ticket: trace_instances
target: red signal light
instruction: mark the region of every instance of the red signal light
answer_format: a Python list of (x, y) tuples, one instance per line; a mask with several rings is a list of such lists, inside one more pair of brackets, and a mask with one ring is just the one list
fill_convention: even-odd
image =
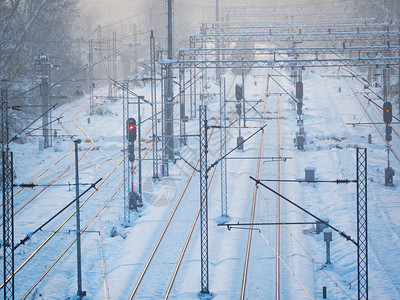
[(237, 83), (235, 87), (235, 94), (236, 100), (241, 100), (243, 99), (242, 88), (242, 84), (238, 83)]
[(127, 137), (128, 141), (132, 143), (136, 140), (136, 120), (133, 118), (128, 118), (126, 125)]

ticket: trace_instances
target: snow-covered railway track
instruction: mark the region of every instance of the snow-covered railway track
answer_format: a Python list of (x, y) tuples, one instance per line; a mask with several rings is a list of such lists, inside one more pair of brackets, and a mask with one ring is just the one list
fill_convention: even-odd
[[(400, 294), (398, 279), (400, 275), (397, 268), (390, 268), (384, 266), (391, 266), (390, 254), (397, 250), (400, 245), (400, 233), (397, 226), (392, 226), (397, 223), (397, 215), (398, 207), (389, 201), (386, 200), (391, 198), (392, 192), (396, 193), (395, 187), (387, 187), (383, 190), (375, 187), (383, 184), (382, 180), (372, 180), (375, 176), (383, 174), (377, 170), (370, 170), (369, 177), (370, 178), (368, 196), (368, 206), (369, 214), (368, 219), (369, 223), (373, 225), (370, 230), (368, 241), (369, 251), (370, 270), (381, 275), (376, 278), (373, 290), (375, 294), (379, 294), (379, 288), (384, 286), (385, 291), (391, 291), (391, 296), (397, 299)], [(361, 107), (364, 114), (372, 125), (375, 130), (386, 144), (384, 125), (375, 123), (381, 123), (383, 113), (381, 108), (373, 102), (372, 107), (368, 108), (363, 100), (360, 100), (353, 87), (345, 80)], [(394, 164), (400, 163), (400, 150), (397, 145), (400, 145), (400, 135), (394, 124), (392, 124), (394, 138), (390, 144), (391, 157), (396, 158)], [(372, 158), (371, 165), (383, 162), (376, 158)], [(393, 241), (382, 247), (381, 242), (387, 240)], [(363, 89), (361, 83), (359, 88)], [(371, 100), (370, 95), (366, 96)], [(384, 146), (382, 142), (382, 151)]]
[[(382, 118), (378, 119), (378, 120), (373, 116), (371, 116), (371, 115), (366, 108), (364, 103), (360, 100), (355, 90), (349, 83), (347, 79), (345, 79), (346, 82), (349, 88), (353, 93), (358, 102), (362, 108), (365, 115), (367, 117), (371, 124), (375, 129), (384, 142), (386, 142), (385, 136), (383, 131), (384, 127), (385, 126), (380, 126), (383, 128), (379, 129), (376, 123), (377, 122), (382, 122)], [(397, 161), (400, 163), (400, 150), (397, 146), (397, 143), (391, 143), (390, 150)], [(382, 116), (383, 114), (382, 109), (380, 108), (375, 104), (373, 104), (376, 110), (375, 111), (377, 115)], [(393, 131), (397, 137), (397, 139), (400, 139), (400, 135), (399, 131), (394, 127), (396, 126), (391, 125), (393, 130)], [(361, 88), (363, 88), (362, 87), (361, 83), (359, 83)], [(370, 98), (370, 94), (366, 97)]]
[[(154, 297), (167, 299), (170, 294), (194, 230), (200, 213), (200, 206), (189, 203), (184, 203), (191, 205), (184, 207), (182, 200), (186, 194), (188, 187), (194, 176), (195, 170), (193, 169), (189, 176), (187, 181), (157, 241), (139, 276), (135, 285), (128, 299), (147, 297), (148, 286), (151, 285), (153, 294), (150, 298)], [(181, 216), (190, 215), (195, 215), (194, 219), (191, 223), (190, 230), (180, 237), (175, 226), (182, 227), (182, 221), (176, 220), (177, 215)], [(159, 266), (166, 263), (165, 260), (172, 261), (167, 268), (168, 275), (163, 272), (167, 281), (163, 282), (154, 282), (152, 275), (158, 275), (157, 272), (160, 272)], [(175, 239), (176, 248), (166, 250), (161, 247), (170, 247), (171, 245), (163, 245), (161, 241)], [(208, 182), (208, 188), (213, 179), (217, 164), (212, 168), (212, 172)], [(208, 139), (209, 141), (213, 133), (214, 128), (211, 128)], [(197, 160), (193, 167), (197, 168), (200, 160)], [(216, 125), (221, 115), (216, 118), (214, 126)], [(235, 112), (233, 112), (230, 121), (234, 118)], [(221, 152), (216, 159), (220, 158)], [(165, 236), (170, 235), (172, 236), (169, 238)], [(183, 221), (190, 224), (187, 220)], [(232, 88), (234, 79), (230, 88)], [(166, 252), (168, 257), (164, 256)], [(197, 207), (197, 210), (192, 209)], [(178, 210), (182, 212), (177, 213)], [(227, 131), (229, 132), (229, 127)]]
[[(32, 286), (22, 299), (26, 299), (38, 285), (64, 256), (71, 248), (76, 242), (76, 237), (72, 241), (67, 244), (61, 252), (49, 265), (50, 265), (46, 270)], [(30, 255), (28, 259), (23, 262), (20, 267), (15, 270), (14, 275), (32, 259), (44, 245), (52, 239), (55, 235), (61, 231), (68, 222), (72, 219), (75, 214), (74, 210), (49, 237)], [(82, 233), (88, 230), (89, 226), (93, 223), (114, 197), (117, 193), (123, 186), (124, 182), (121, 182), (117, 187), (111, 195), (107, 200), (97, 211), (83, 227), (82, 229)], [(87, 203), (90, 198), (104, 186), (111, 176), (117, 171), (119, 166), (123, 163), (124, 158), (122, 158), (100, 182), (95, 190), (90, 193), (81, 203), (81, 207)], [(143, 155), (144, 160), (149, 154), (155, 144), (152, 144)], [(151, 127), (143, 137), (144, 139), (151, 131)], [(138, 168), (138, 164), (134, 165), (134, 170)]]
[[(52, 231), (50, 235), (37, 245), (37, 247), (15, 270), (13, 275), (14, 277), (23, 270), (23, 268), (35, 258), (38, 254), (43, 252), (44, 246), (46, 245), (57, 236), (57, 233), (61, 233), (67, 224), (71, 225), (70, 221), (75, 214), (74, 210), (54, 231)], [(75, 242), (76, 238), (71, 241), (70, 245), (66, 245), (61, 254), (55, 259), (46, 264), (50, 266), (22, 299), (25, 299), (32, 291), (44, 278), (48, 273), (60, 260), (67, 252)], [(124, 158), (116, 163), (112, 169), (98, 185), (96, 190), (92, 191), (83, 201), (81, 198), (81, 207), (85, 205), (90, 198), (101, 188), (122, 163)], [(93, 141), (90, 137), (76, 122), (76, 115), (89, 106), (86, 105), (74, 114), (73, 121), (76, 126), (82, 131), (91, 142), (90, 148), (80, 157), (79, 161), (92, 150), (94, 145)], [(88, 226), (89, 226), (116, 194), (123, 184), (121, 183), (106, 203), (100, 208), (96, 214), (87, 224), (82, 230), (82, 232), (86, 231)], [(51, 183), (54, 183), (66, 176), (66, 172), (72, 168), (76, 163), (73, 163), (58, 175), (56, 177)], [(144, 159), (149, 154), (154, 144), (153, 143), (143, 156)], [(59, 248), (60, 239), (56, 239), (56, 241), (48, 245), (57, 245)], [(143, 139), (150, 134), (151, 128), (144, 134)], [(36, 196), (28, 201), (24, 206), (25, 206), (39, 195), (40, 191)], [(3, 289), (4, 283), (0, 285), (0, 289)], [(119, 154), (115, 159), (122, 157)], [(101, 161), (96, 163), (99, 164), (103, 162)], [(15, 212), (21, 211), (22, 208)], [(9, 281), (10, 277), (6, 280)], [(110, 162), (110, 159), (106, 160)], [(137, 168), (136, 164), (135, 168)]]
[[(30, 196), (28, 200), (21, 203), (14, 198), (14, 217), (23, 209), (45, 191), (52, 186), (61, 179), (65, 177), (64, 176), (69, 170), (75, 166), (75, 161), (73, 163), (52, 172), (56, 175), (50, 179), (48, 184), (42, 188), (33, 196)], [(63, 155), (50, 166), (44, 170), (27, 184), (33, 184), (39, 180), (52, 175), (48, 173), (54, 167), (61, 164), (69, 154), (73, 152), (74, 148), (73, 146), (67, 153)], [(87, 139), (91, 141), (91, 145), (90, 149), (86, 151), (79, 159), (79, 161), (83, 159), (93, 148), (93, 142), (91, 139), (82, 129), (76, 122), (76, 117), (78, 113), (79, 113), (89, 106), (86, 104), (76, 112), (73, 117), (73, 121), (76, 127), (78, 127), (85, 135)], [(72, 110), (73, 108), (78, 107), (88, 101), (86, 99), (77, 103), (77, 104), (61, 113), (60, 117), (67, 112)], [(23, 191), (26, 187), (22, 187), (14, 193), (14, 197)], [(67, 133), (68, 135), (72, 136), (60, 120), (59, 119), (59, 123)], [(97, 101), (103, 98), (103, 96), (100, 96)], [(4, 225), (1, 222), (0, 226)]]
[[(248, 235), (243, 272), (242, 282), (241, 289), (241, 300), (246, 299), (245, 297), (247, 282), (247, 277), (249, 270), (249, 265), (251, 246), (252, 237), (253, 229), (253, 225), (250, 225)], [(260, 177), (261, 166), (262, 166), (261, 162), (261, 158), (263, 153), (264, 143), (264, 134), (261, 134), (258, 152), (257, 166), (256, 173), (256, 177), (257, 181)], [(257, 198), (257, 184), (255, 184), (253, 189), (252, 206), (251, 210), (250, 223), (254, 222), (256, 202)], [(269, 76), (267, 82), (265, 96), (263, 112), (262, 116), (264, 117), (266, 112), (267, 99), (269, 84)], [(261, 123), (261, 127), (265, 126), (264, 125), (264, 118), (262, 118)], [(278, 111), (278, 118), (277, 116), (278, 127), (279, 129), (279, 109)], [(278, 146), (278, 152), (280, 148), (279, 143), (279, 133), (278, 136)], [(279, 102), (279, 95), (278, 100)], [(279, 169), (278, 172), (279, 175)]]

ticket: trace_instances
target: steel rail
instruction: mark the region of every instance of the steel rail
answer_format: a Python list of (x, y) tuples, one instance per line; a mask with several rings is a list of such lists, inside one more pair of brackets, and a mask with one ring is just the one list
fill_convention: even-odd
[[(56, 233), (60, 231), (63, 226), (74, 216), (75, 212), (73, 212), (66, 220), (62, 222), (60, 226), (54, 231), (52, 232), (50, 236), (46, 238), (44, 242), (35, 250), (33, 252), (28, 258), (23, 261), (21, 265), (15, 270), (13, 275), (11, 276), (15, 276), (32, 258), (55, 236)], [(126, 157), (124, 157), (112, 170), (102, 181), (99, 185), (98, 184), (97, 190), (93, 191), (81, 204), (80, 207), (82, 207), (98, 189), (100, 189), (103, 184), (105, 181), (115, 170), (122, 162)], [(144, 134), (143, 138), (148, 135), (151, 129), (151, 128)], [(1, 290), (4, 286), (4, 282), (0, 285)], [(146, 153), (146, 156), (149, 151), (150, 151), (151, 147), (150, 148)], [(9, 281), (11, 277), (7, 278), (7, 282)], [(84, 107), (87, 109), (88, 105)], [(80, 159), (84, 158), (82, 156)], [(64, 173), (67, 171), (63, 172)]]
[[(384, 136), (378, 128), (376, 124), (374, 124), (373, 125), (374, 121), (370, 115), (365, 108), (361, 100), (358, 98), (356, 93), (353, 88), (349, 83), (345, 77), (345, 80), (348, 86), (353, 93), (355, 97), (359, 103), (363, 110), (365, 114), (370, 121), (374, 127), (375, 129), (384, 141), (386, 142), (386, 140)], [(389, 147), (390, 150), (398, 162), (400, 163), (400, 154), (398, 154), (394, 151), (393, 147)], [(397, 130), (396, 132), (392, 126), (393, 129), (399, 137), (400, 137), (397, 132)], [(377, 108), (380, 112), (381, 114), (382, 112), (381, 110)]]
[[(193, 222), (184, 246), (182, 250), (177, 264), (170, 282), (166, 293), (164, 297), (164, 300), (168, 299), (169, 296), (172, 290), (172, 288), (181, 265), (188, 246), (190, 241), (198, 219), (200, 214), (201, 209), (200, 205), (197, 212)], [(209, 182), (208, 181), (207, 188), (211, 187), (210, 186), (215, 173), (217, 165), (216, 164), (212, 167), (212, 171)], [(226, 144), (228, 133), (229, 135), (230, 127), (228, 127), (224, 142)], [(235, 111), (233, 111), (230, 121), (231, 123), (235, 115)], [(221, 148), (220, 151), (217, 157), (217, 161), (221, 156), (222, 152)], [(231, 90), (234, 82), (234, 79), (229, 89), (229, 91)], [(216, 122), (220, 119), (216, 119), (216, 121), (214, 122)], [(210, 136), (211, 138), (212, 133), (211, 131)], [(215, 128), (213, 127), (211, 126), (211, 128)], [(204, 199), (201, 200), (204, 201)]]
[[(53, 167), (59, 163), (74, 150), (74, 147), (72, 147), (70, 151), (69, 151), (60, 158), (57, 160), (50, 166), (37, 175), (37, 176), (30, 181), (29, 184), (31, 184), (35, 182), (39, 179), (48, 171)], [(77, 102), (79, 103), (63, 111), (60, 115), (61, 118), (66, 112), (67, 112), (71, 110), (75, 107), (87, 101), (87, 99), (84, 99), (84, 100)], [(23, 190), (26, 189), (23, 187), (14, 193), (14, 197), (18, 194)], [(3, 204), (4, 203), (0, 203), (0, 208)], [(1, 223), (0, 226), (2, 225)]]
[[(253, 225), (250, 225), (249, 230), (246, 249), (245, 258), (245, 262), (243, 271), (243, 275), (241, 289), (241, 300), (245, 300), (245, 295), (246, 289), (247, 279), (249, 264), (251, 245), (253, 229)], [(257, 191), (257, 184), (254, 185), (253, 194), (252, 206), (251, 210), (250, 223), (254, 222), (255, 211)], [(262, 155), (264, 143), (264, 134), (261, 134), (260, 141), (258, 156), (261, 157)], [(256, 178), (260, 178), (261, 160), (260, 157), (257, 162)], [(264, 117), (266, 113), (267, 97), (265, 96), (263, 115)], [(267, 77), (266, 95), (268, 94), (269, 84), (269, 80), (270, 76)], [(264, 124), (264, 118), (262, 118), (262, 127)]]
[[(175, 213), (179, 206), (189, 184), (194, 174), (195, 170), (193, 169), (179, 198), (166, 224), (163, 229), (163, 230), (147, 261), (141, 273), (129, 298), (131, 300), (135, 295), (148, 269), (150, 264), (152, 261), (165, 234), (171, 223), (173, 217), (174, 217)], [(165, 297), (167, 298), (170, 291), (176, 275), (178, 267), (177, 267), (174, 272), (171, 282), (168, 288), (167, 293)], [(208, 140), (211, 138), (214, 128), (212, 128), (208, 138)], [(185, 245), (187, 245), (191, 235), (192, 229), (187, 240)], [(195, 168), (196, 168), (200, 161), (200, 159), (195, 163)], [(195, 221), (197, 219), (200, 209), (199, 209)], [(217, 123), (218, 119), (216, 119), (215, 124)], [(184, 247), (184, 251), (186, 251), (186, 247)], [(231, 89), (233, 85), (232, 82)], [(181, 254), (182, 258), (184, 256)], [(179, 260), (178, 263), (180, 265)]]
[[(49, 272), (60, 260), (73, 245), (76, 241), (76, 237), (73, 240), (67, 247), (52, 264), (39, 279), (31, 288), (28, 292), (24, 297), (23, 299), (27, 299), (26, 298), (33, 290), (43, 279)], [(124, 182), (121, 182), (119, 186), (117, 188), (109, 198), (98, 211), (95, 215), (85, 226), (82, 230), (84, 233), (87, 229), (100, 214), (108, 204), (113, 198), (122, 186), (123, 186)], [(97, 188), (97, 191), (104, 184), (105, 180), (109, 178), (116, 170), (121, 164), (126, 157), (125, 157), (116, 165), (113, 168), (105, 178), (99, 184)], [(93, 191), (81, 205), (82, 206), (96, 191)], [(149, 153), (151, 149), (151, 147), (144, 155), (145, 158)], [(74, 211), (70, 216), (71, 219), (75, 213)], [(135, 170), (138, 166), (138, 164), (135, 164)]]
[[(18, 213), (35, 199), (42, 193), (50, 187), (55, 183), (60, 180), (61, 177), (70, 169), (74, 166), (75, 166), (75, 162), (71, 164), (48, 184), (34, 195), (31, 199), (26, 202), (20, 207), (14, 211), (13, 215), (15, 216)], [(83, 154), (79, 159), (78, 161), (81, 161), (89, 152), (93, 150), (94, 146), (94, 142), (93, 141), (79, 126), (75, 123), (77, 127), (91, 140), (91, 145), (90, 149)], [(87, 105), (74, 114), (73, 120), (75, 122), (75, 118), (77, 114), (89, 106)], [(61, 121), (59, 121), (60, 125), (64, 128), (69, 135), (70, 135), (66, 128), (62, 125)], [(96, 101), (100, 100), (102, 98), (98, 98)], [(2, 223), (0, 225), (1, 226), (4, 224)]]
[[(72, 246), (76, 242), (76, 237), (60, 255), (51, 265), (46, 271), (33, 286), (28, 292), (23, 299), (25, 299), (49, 272), (59, 261), (64, 255)], [(38, 249), (42, 247), (74, 216), (75, 211), (70, 214), (70, 215), (40, 246), (29, 258), (29, 260), (25, 260), (23, 264), (14, 272), (14, 275), (41, 249)], [(96, 190), (92, 191), (85, 200), (81, 203), (80, 208), (92, 197), (94, 193), (100, 189), (105, 182), (116, 170), (122, 163), (126, 156), (121, 159), (122, 160), (117, 163), (107, 175), (99, 184)], [(87, 228), (101, 212), (111, 200), (115, 195), (124, 183), (123, 181), (117, 188), (114, 192), (109, 199), (101, 208), (91, 220), (82, 230), (83, 233)], [(145, 152), (144, 157), (148, 155), (155, 143), (153, 143), (151, 147)], [(143, 138), (148, 135), (151, 130), (151, 128), (144, 134)], [(138, 167), (138, 163), (134, 167), (134, 171)], [(2, 287), (0, 285), (0, 290)]]

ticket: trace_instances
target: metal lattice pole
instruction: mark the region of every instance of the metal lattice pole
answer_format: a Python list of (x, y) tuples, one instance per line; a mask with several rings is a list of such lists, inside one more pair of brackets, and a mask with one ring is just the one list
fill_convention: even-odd
[(122, 85), (123, 87), (122, 91), (123, 99), (123, 117), (122, 121), (123, 135), (123, 154), (124, 158), (123, 163), (123, 169), (124, 191), (124, 222), (130, 222), (130, 217), (129, 188), (129, 172), (130, 172), (128, 159), (126, 159), (127, 153), (127, 138), (125, 129), (129, 114), (128, 95), (129, 95), (128, 90), (128, 84), (126, 83)]
[(138, 205), (139, 207), (143, 206), (142, 197), (142, 164), (141, 145), (141, 101), (145, 100), (144, 99), (144, 96), (138, 96), (138, 120), (137, 125), (138, 131), (137, 129), (138, 137), (138, 150), (139, 158), (138, 156), (139, 164), (139, 179), (138, 177), (139, 183), (138, 181), (139, 189), (139, 194)]
[[(191, 118), (195, 118), (196, 116), (196, 98), (195, 92), (196, 94), (195, 87), (195, 76), (196, 72), (194, 68), (189, 68), (190, 84), (190, 114)], [(190, 45), (191, 50), (193, 47), (194, 49), (194, 44), (191, 40)], [(195, 56), (191, 55), (190, 55), (190, 59), (193, 60)]]
[(186, 145), (186, 133), (185, 122), (186, 122), (185, 118), (186, 114), (185, 107), (185, 70), (186, 69), (182, 68), (179, 71), (179, 77), (180, 97), (180, 145), (182, 146)]
[(367, 151), (366, 147), (361, 149), (357, 149), (357, 223), (358, 245), (358, 251), (357, 255), (358, 265), (358, 300), (368, 299), (368, 255), (367, 232)]
[(221, 157), (225, 157), (220, 161), (221, 171), (221, 216), (228, 216), (227, 209), (227, 176), (226, 157), (225, 159), (226, 153), (226, 139), (227, 141), (226, 132), (226, 119), (225, 86), (225, 78), (220, 78), (220, 110), (221, 114), (220, 121), (220, 141)]
[[(242, 63), (242, 72), (241, 76), (242, 84), (242, 93), (243, 111), (243, 127), (246, 127), (246, 110), (245, 91), (246, 91), (245, 87), (245, 83), (244, 68)], [(243, 58), (242, 56), (242, 60), (243, 62)]]
[(200, 205), (201, 209), (200, 216), (201, 238), (201, 294), (209, 294), (209, 282), (208, 259), (208, 201), (207, 194), (208, 190), (207, 185), (208, 180), (207, 169), (207, 154), (208, 150), (207, 139), (207, 122), (206, 105), (199, 105), (199, 118), (200, 140)]
[(153, 31), (151, 31), (150, 44), (150, 56), (151, 78), (151, 91), (152, 113), (152, 127), (153, 143), (154, 143), (152, 152), (153, 156), (153, 179), (159, 179), (158, 172), (158, 148), (157, 125), (157, 111), (156, 88), (156, 66), (155, 39), (153, 35)]
[[(113, 38), (112, 43), (112, 78), (116, 81), (118, 81), (117, 70), (117, 60), (116, 62), (117, 54), (116, 36), (116, 32), (113, 32), (112, 35)], [(114, 88), (114, 92), (115, 94), (115, 90)]]
[(4, 293), (4, 299), (14, 299), (14, 252), (13, 250), (14, 240), (13, 191), (13, 159), (12, 152), (10, 152), (8, 141), (9, 141), (9, 131), (8, 108), (8, 93), (6, 89), (2, 89), (1, 92), (2, 116), (2, 157), (3, 187), (3, 259)]
[(168, 176), (169, 174), (168, 158), (167, 147), (166, 148), (167, 142), (167, 120), (166, 105), (167, 107), (166, 100), (167, 102), (166, 97), (165, 91), (167, 82), (166, 73), (166, 69), (164, 65), (163, 64), (161, 70), (162, 84), (161, 88), (162, 98), (162, 106), (163, 110), (162, 117), (162, 146), (163, 144), (162, 151), (162, 159), (161, 172), (163, 177)]
[[(216, 58), (215, 56), (216, 64), (216, 79), (218, 82), (221, 78), (221, 74), (220, 63), (221, 57), (219, 49), (216, 53)], [(219, 38), (216, 38), (216, 47), (217, 49), (221, 47), (221, 43)]]
[(107, 58), (107, 78), (108, 94), (108, 98), (112, 97), (112, 87), (110, 78), (112, 75), (112, 51), (111, 46), (112, 42), (109, 37), (106, 40)]
[[(196, 118), (197, 114), (197, 92), (196, 73), (196, 68), (193, 68), (192, 75), (192, 83), (193, 87), (191, 95), (192, 111), (191, 110), (192, 115), (191, 116), (192, 118)], [(197, 56), (193, 55), (192, 54), (191, 59), (195, 60)], [(191, 43), (190, 47), (195, 47), (195, 43)]]
[[(164, 107), (166, 119), (166, 135), (168, 135), (165, 145), (169, 145), (165, 149), (169, 160), (170, 159), (174, 159), (174, 152), (175, 148), (174, 143), (174, 124), (173, 105), (174, 107), (173, 98), (173, 79), (172, 64), (168, 64), (166, 72), (167, 78), (165, 87), (166, 91), (165, 107)], [(173, 56), (173, 0), (168, 0), (168, 19), (167, 17), (168, 25), (168, 60), (172, 60)]]

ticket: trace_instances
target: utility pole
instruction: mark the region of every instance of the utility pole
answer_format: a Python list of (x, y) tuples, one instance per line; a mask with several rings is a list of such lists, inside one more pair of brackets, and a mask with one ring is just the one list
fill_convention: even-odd
[(89, 59), (88, 57), (89, 63), (89, 85), (90, 103), (90, 115), (93, 115), (93, 100), (94, 102), (93, 96), (94, 84), (94, 80), (93, 75), (94, 77), (93, 70), (93, 39), (89, 39)]
[(220, 119), (220, 146), (221, 152), (220, 157), (222, 158), (220, 162), (221, 172), (221, 216), (228, 216), (227, 207), (227, 178), (226, 153), (226, 145), (227, 139), (226, 132), (227, 134), (226, 127), (226, 104), (225, 100), (226, 95), (225, 86), (225, 78), (220, 78), (220, 111), (222, 115)]
[[(116, 81), (118, 81), (117, 70), (117, 63), (116, 59), (117, 55), (116, 38), (116, 32), (113, 32), (112, 35), (112, 78)], [(113, 95), (116, 96), (116, 95), (117, 94)]]
[[(172, 68), (172, 64), (168, 64), (167, 67), (167, 75), (166, 73), (167, 79), (166, 94), (165, 113), (166, 117), (165, 118), (166, 125), (167, 145), (168, 145), (167, 150), (167, 155), (168, 159), (174, 159), (174, 151), (175, 147), (174, 146), (173, 109), (173, 87)], [(172, 4), (173, 6), (172, 0), (168, 0), (168, 56), (168, 60), (172, 60), (173, 56), (173, 17)]]
[(133, 25), (133, 53), (134, 69), (134, 73), (137, 74), (138, 66), (138, 39), (137, 26), (135, 22)]
[(166, 88), (168, 84), (167, 73), (167, 67), (164, 66), (166, 65), (162, 65), (161, 68), (161, 79), (162, 77), (161, 83), (162, 105), (163, 112), (162, 117), (162, 153), (161, 172), (163, 177), (168, 176), (169, 174), (168, 154), (168, 150), (169, 150), (167, 146), (169, 140), (167, 134), (168, 131), (167, 126), (167, 112), (166, 114), (167, 101)]
[(186, 121), (185, 96), (185, 69), (180, 67), (179, 72), (179, 85), (180, 93), (179, 91), (180, 101), (180, 145), (185, 147), (186, 143)]
[(108, 94), (108, 98), (110, 98), (112, 95), (112, 91), (110, 78), (111, 74), (111, 63), (112, 59), (111, 48), (111, 42), (109, 38), (108, 37), (106, 41), (107, 53), (107, 77)]
[[(129, 166), (130, 162), (126, 159), (128, 143), (127, 142), (126, 123), (128, 119), (129, 115), (129, 92), (128, 94), (129, 87), (127, 82), (122, 85), (123, 103), (123, 116), (122, 120), (123, 136), (123, 154), (125, 159), (123, 161), (123, 170), (124, 192), (124, 223), (127, 225), (130, 221), (130, 194), (129, 190), (130, 190), (129, 178), (130, 170)], [(132, 176), (133, 178), (133, 173)]]
[[(103, 59), (103, 54), (102, 37), (102, 26), (103, 25), (99, 24), (97, 26), (97, 30), (98, 38), (97, 36), (98, 44), (98, 55), (100, 63)], [(97, 68), (99, 75), (100, 73), (99, 77), (102, 78), (103, 78), (104, 70), (102, 67), (99, 67)], [(104, 67), (104, 64), (103, 65)]]
[(77, 295), (79, 299), (86, 295), (86, 292), (82, 291), (82, 282), (81, 259), (81, 240), (80, 217), (80, 210), (79, 187), (79, 179), (78, 156), (78, 145), (82, 142), (79, 138), (74, 140), (75, 148), (75, 174), (76, 196), (76, 228), (77, 250)]
[(153, 146), (153, 180), (159, 179), (158, 172), (158, 148), (157, 125), (157, 111), (156, 88), (156, 66), (155, 39), (152, 31), (151, 30), (150, 43), (150, 56), (151, 78), (151, 92), (152, 114), (152, 124)]
[(220, 1), (216, 0), (216, 20), (218, 23), (219, 19), (219, 2)]
[(243, 108), (243, 127), (246, 127), (246, 114), (245, 97), (245, 90), (244, 86), (245, 80), (244, 75), (243, 60), (243, 56), (242, 59), (242, 92)]
[(143, 206), (142, 195), (142, 165), (141, 146), (141, 113), (140, 109), (141, 105), (141, 101), (145, 100), (144, 99), (144, 96), (138, 96), (138, 122), (137, 126), (138, 130), (138, 149), (139, 159), (138, 157), (139, 163), (139, 191), (138, 206), (141, 207)]
[[(219, 50), (216, 56), (217, 65), (216, 70), (216, 81), (219, 82), (220, 80), (221, 71), (220, 68), (220, 55)], [(216, 0), (216, 22), (220, 21), (219, 20), (219, 4), (218, 0)], [(219, 37), (217, 37), (216, 40), (216, 48), (220, 48), (220, 44)]]
[(1, 89), (2, 133), (2, 148), (3, 196), (3, 268), (4, 290), (4, 300), (10, 299), (14, 300), (14, 253), (13, 249), (14, 245), (14, 222), (13, 199), (13, 155), (9, 148), (9, 133), (8, 104), (8, 93), (7, 89)]
[[(196, 118), (196, 108), (197, 110), (196, 103), (196, 77), (196, 69), (194, 68), (190, 68), (189, 70), (190, 84), (190, 114), (191, 118)], [(195, 48), (195, 43), (192, 41), (190, 41), (190, 49)], [(190, 55), (190, 60), (194, 60), (195, 58), (195, 56), (194, 55)]]
[(40, 93), (42, 100), (42, 111), (43, 115), (42, 120), (43, 127), (42, 129), (44, 140), (44, 148), (52, 147), (51, 130), (51, 113), (48, 109), (51, 104), (50, 101), (50, 82), (49, 84), (50, 78), (50, 64), (48, 55), (43, 54), (39, 56), (40, 72), (40, 77), (41, 81), (40, 86)]

